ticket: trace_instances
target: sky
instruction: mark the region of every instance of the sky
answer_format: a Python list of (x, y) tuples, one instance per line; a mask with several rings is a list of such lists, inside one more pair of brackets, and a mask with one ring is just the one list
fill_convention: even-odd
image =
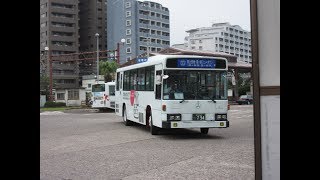
[(163, 6), (168, 8), (170, 13), (170, 45), (184, 43), (184, 38), (189, 34), (184, 31), (195, 28), (206, 27), (210, 27), (214, 23), (228, 22), (232, 25), (238, 25), (245, 30), (250, 31), (250, 0), (148, 0), (159, 3)]

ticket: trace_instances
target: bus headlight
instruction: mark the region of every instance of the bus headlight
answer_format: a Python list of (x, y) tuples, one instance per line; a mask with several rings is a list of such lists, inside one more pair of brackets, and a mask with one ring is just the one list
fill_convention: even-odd
[(227, 120), (227, 114), (215, 114), (215, 119), (216, 121)]
[(181, 121), (181, 114), (167, 114), (167, 120), (170, 121)]

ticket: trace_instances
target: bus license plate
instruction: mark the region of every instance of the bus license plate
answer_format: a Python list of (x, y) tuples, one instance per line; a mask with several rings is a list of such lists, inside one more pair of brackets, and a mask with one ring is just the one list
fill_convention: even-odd
[(205, 120), (205, 114), (193, 114), (193, 120), (202, 121), (200, 120)]

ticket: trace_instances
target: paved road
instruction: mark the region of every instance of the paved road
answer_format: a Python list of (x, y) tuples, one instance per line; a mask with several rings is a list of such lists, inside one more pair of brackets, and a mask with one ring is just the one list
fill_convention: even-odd
[(201, 135), (199, 129), (181, 129), (164, 131), (159, 135), (153, 137), (145, 127), (138, 125), (127, 127), (122, 124), (121, 118), (110, 112), (104, 113), (82, 112), (74, 111), (70, 113), (56, 112), (44, 112), (40, 114), (40, 178), (44, 180), (59, 179), (112, 179), (161, 179), (165, 180), (174, 179), (218, 179), (254, 179), (254, 150), (253, 127), (253, 105), (232, 105), (228, 115), (230, 122), (230, 127), (226, 129), (210, 129), (207, 136)]

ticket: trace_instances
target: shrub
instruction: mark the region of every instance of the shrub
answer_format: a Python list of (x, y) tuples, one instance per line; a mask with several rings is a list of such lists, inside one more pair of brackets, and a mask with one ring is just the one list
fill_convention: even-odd
[(66, 103), (60, 102), (55, 102), (47, 101), (44, 106), (45, 107), (65, 107), (66, 105)]

